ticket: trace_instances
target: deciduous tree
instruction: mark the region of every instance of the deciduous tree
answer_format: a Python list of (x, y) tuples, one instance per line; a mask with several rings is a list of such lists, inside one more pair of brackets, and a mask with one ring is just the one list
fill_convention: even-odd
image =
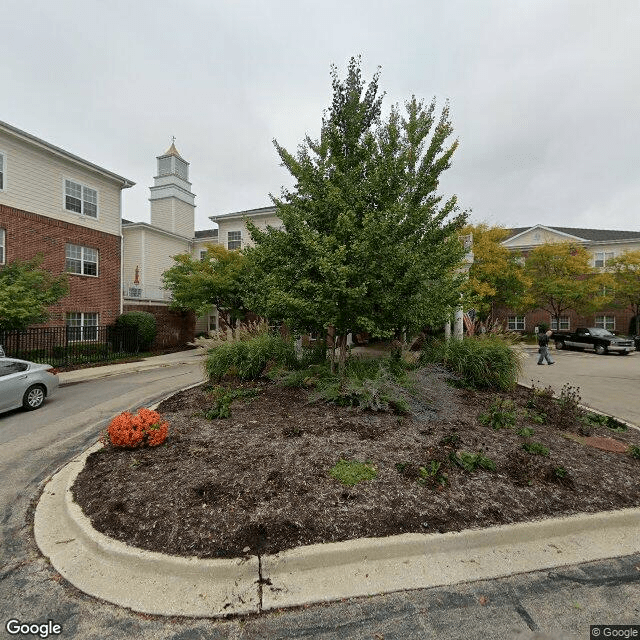
[(25, 329), (31, 325), (46, 322), (50, 315), (48, 308), (58, 301), (68, 293), (68, 283), (66, 274), (55, 276), (42, 268), (42, 257), (38, 256), (30, 260), (11, 262), (0, 269), (0, 329), (7, 330), (16, 329), (20, 330)]
[(221, 314), (226, 314), (234, 332), (239, 321), (245, 318), (248, 310), (244, 303), (246, 260), (240, 251), (231, 251), (220, 245), (208, 245), (205, 259), (197, 260), (189, 254), (181, 254), (174, 257), (175, 264), (162, 274), (164, 285), (173, 295), (172, 307), (185, 310), (192, 310), (198, 315), (205, 314), (212, 305)]
[(285, 229), (258, 230), (256, 226), (247, 222), (255, 247), (246, 250), (258, 286), (251, 293), (251, 307), (268, 318), (286, 320), (294, 329), (307, 330), (334, 327), (340, 349), (340, 362), (344, 362), (347, 332), (365, 331), (373, 336), (388, 337), (444, 321), (459, 299), (460, 275), (455, 273), (465, 251), (457, 239), (467, 215), (458, 211), (455, 195), (445, 200), (437, 193), (440, 174), (448, 168), (458, 141), (448, 142), (452, 130), (447, 106), (437, 115), (435, 102), (427, 104), (413, 97), (406, 102), (404, 112), (395, 105), (385, 120), (381, 119), (382, 98), (378, 89), (379, 72), (366, 87), (356, 58), (351, 59), (344, 82), (332, 66), (333, 100), (322, 121), (319, 141), (307, 136), (295, 155), (273, 141), (283, 164), (295, 179), (295, 187), (272, 199)]
[(525, 273), (531, 284), (522, 305), (531, 309), (539, 308), (545, 310), (555, 319), (558, 327), (562, 315), (571, 309), (579, 313), (590, 313), (607, 305), (611, 299), (601, 294), (604, 286), (611, 286), (611, 278), (609, 274), (599, 272), (591, 266), (591, 254), (583, 247), (570, 243), (547, 243), (534, 248), (526, 258)]
[(615, 305), (622, 308), (631, 308), (635, 317), (635, 334), (640, 336), (640, 250), (626, 251), (618, 257), (614, 258), (610, 265), (610, 272), (613, 278), (613, 297)]
[(481, 320), (486, 320), (492, 316), (494, 307), (499, 305), (516, 308), (520, 305), (529, 285), (523, 266), (518, 262), (519, 254), (511, 251), (501, 244), (508, 236), (508, 230), (500, 227), (491, 227), (483, 223), (473, 226), (467, 226), (462, 233), (473, 235), (473, 245), (474, 261), (469, 271), (469, 277), (462, 287), (465, 298), (465, 306), (474, 308)]

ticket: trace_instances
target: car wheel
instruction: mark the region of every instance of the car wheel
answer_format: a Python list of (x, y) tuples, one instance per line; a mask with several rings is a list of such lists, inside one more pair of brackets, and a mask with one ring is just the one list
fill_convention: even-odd
[(562, 350), (566, 348), (564, 342), (560, 340), (555, 342), (555, 348), (558, 350)]
[(42, 385), (37, 384), (29, 387), (25, 392), (23, 398), (23, 407), (27, 410), (35, 410), (42, 406), (46, 396), (46, 388)]
[(630, 354), (629, 353), (628, 351), (622, 351), (618, 353), (620, 353), (620, 354), (625, 356)]
[(595, 353), (599, 355), (605, 355), (607, 352), (607, 348), (604, 346), (599, 344), (594, 347)]

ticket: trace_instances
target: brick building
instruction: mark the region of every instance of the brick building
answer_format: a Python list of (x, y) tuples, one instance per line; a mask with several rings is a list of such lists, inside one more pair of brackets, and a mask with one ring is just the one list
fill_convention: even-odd
[[(520, 253), (525, 260), (528, 252), (541, 244), (559, 242), (570, 242), (583, 247), (592, 254), (592, 267), (605, 269), (609, 261), (627, 251), (640, 251), (640, 231), (629, 231), (573, 228), (536, 225), (531, 227), (515, 228), (510, 230), (510, 236), (501, 243), (511, 251)], [(498, 312), (498, 317), (505, 322), (509, 329), (525, 332), (533, 332), (535, 327), (542, 322), (554, 330), (573, 330), (579, 326), (587, 326), (600, 327), (623, 334), (630, 332), (630, 324), (634, 316), (631, 309), (622, 309), (608, 308), (586, 315), (581, 315), (572, 310), (559, 318), (559, 328), (548, 312), (538, 309), (524, 315), (518, 315), (509, 309), (503, 309)]]
[(52, 315), (46, 326), (76, 326), (82, 334), (87, 327), (112, 324), (121, 312), (121, 190), (133, 186), (133, 182), (3, 122), (0, 122), (0, 266), (15, 260), (26, 260), (42, 254), (44, 268), (56, 275), (66, 272), (69, 278), (70, 293), (51, 308)]

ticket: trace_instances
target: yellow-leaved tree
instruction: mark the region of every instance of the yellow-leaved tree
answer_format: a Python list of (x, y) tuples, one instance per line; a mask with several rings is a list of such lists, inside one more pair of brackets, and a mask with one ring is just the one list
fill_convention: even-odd
[(610, 272), (613, 279), (613, 284), (614, 290), (612, 294), (615, 306), (622, 308), (631, 308), (635, 317), (635, 335), (640, 335), (640, 250), (626, 251), (618, 257), (614, 258), (610, 265)]

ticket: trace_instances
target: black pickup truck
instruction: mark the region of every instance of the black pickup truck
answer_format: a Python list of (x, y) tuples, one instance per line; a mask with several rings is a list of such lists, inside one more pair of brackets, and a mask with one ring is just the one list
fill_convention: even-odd
[(575, 332), (554, 332), (551, 337), (555, 342), (556, 349), (593, 349), (597, 354), (602, 355), (611, 352), (626, 355), (635, 350), (634, 339), (626, 336), (616, 336), (606, 329), (600, 328), (591, 327), (587, 328), (577, 328)]

